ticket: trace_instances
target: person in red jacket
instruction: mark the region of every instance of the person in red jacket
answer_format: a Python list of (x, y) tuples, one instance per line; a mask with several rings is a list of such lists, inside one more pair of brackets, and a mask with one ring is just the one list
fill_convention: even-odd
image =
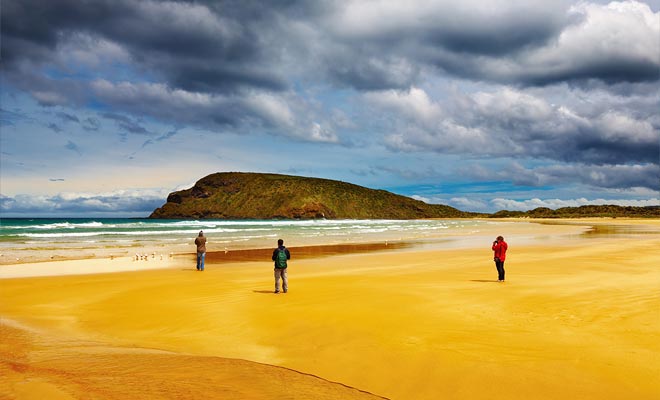
[(494, 252), (494, 259), (498, 273), (498, 282), (504, 282), (505, 276), (504, 264), (506, 257), (506, 252), (508, 248), (507, 244), (502, 236), (498, 236), (494, 242), (493, 241), (492, 249)]

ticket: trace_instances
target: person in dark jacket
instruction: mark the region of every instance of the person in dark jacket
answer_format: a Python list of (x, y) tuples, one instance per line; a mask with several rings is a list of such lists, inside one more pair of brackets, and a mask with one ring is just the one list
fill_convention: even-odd
[(278, 239), (278, 247), (273, 251), (272, 258), (274, 262), (275, 291), (276, 294), (280, 292), (280, 283), (279, 285), (280, 277), (282, 280), (282, 288), (284, 293), (287, 293), (288, 289), (288, 283), (287, 268), (288, 266), (287, 261), (291, 258), (289, 250), (284, 246), (282, 239)]
[(493, 241), (492, 249), (494, 252), (494, 259), (495, 263), (498, 273), (498, 282), (504, 282), (505, 276), (504, 264), (506, 257), (506, 252), (508, 248), (508, 244), (504, 240), (503, 236), (498, 236), (494, 242)]
[(206, 250), (206, 240), (207, 240), (202, 231), (200, 231), (197, 238), (195, 240), (195, 244), (197, 247), (197, 271), (204, 271), (205, 256)]

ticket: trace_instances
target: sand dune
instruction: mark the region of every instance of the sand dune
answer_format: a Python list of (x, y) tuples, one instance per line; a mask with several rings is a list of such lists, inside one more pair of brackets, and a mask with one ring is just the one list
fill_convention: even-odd
[(0, 388), (12, 398), (35, 398), (45, 393), (52, 398), (363, 398), (379, 396), (395, 399), (530, 399), (654, 399), (660, 392), (660, 262), (658, 222), (649, 222), (651, 233), (555, 236), (527, 242), (527, 232), (505, 234), (511, 247), (506, 266), (507, 283), (498, 283), (488, 244), (481, 248), (430, 250), (405, 249), (294, 260), (290, 272), (290, 294), (272, 295), (272, 269), (269, 262), (228, 262), (209, 266), (203, 274), (184, 262), (170, 269), (106, 274), (2, 279), (0, 310), (2, 318), (2, 374), (8, 377)]

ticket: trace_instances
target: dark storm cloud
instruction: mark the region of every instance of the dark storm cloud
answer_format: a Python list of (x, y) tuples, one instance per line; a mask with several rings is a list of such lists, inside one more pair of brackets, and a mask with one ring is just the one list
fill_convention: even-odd
[[(2, 4), (2, 55), (4, 82), (57, 113), (59, 120), (50, 127), (57, 130), (77, 122), (87, 131), (99, 131), (102, 123), (115, 123), (124, 142), (129, 135), (147, 135), (145, 146), (175, 135), (176, 130), (160, 136), (146, 128), (144, 121), (205, 128), (214, 132), (267, 133), (300, 140), (365, 146), (385, 144), (390, 150), (447, 154), (484, 159), (489, 157), (564, 163), (593, 173), (581, 178), (581, 183), (622, 186), (628, 183), (650, 188), (648, 166), (658, 163), (659, 106), (657, 85), (660, 75), (658, 14), (643, 3), (630, 1), (605, 4), (561, 0), (544, 2), (479, 0), (397, 1), (260, 1), (4, 0)], [(340, 107), (351, 108), (348, 124), (333, 124), (323, 118)], [(561, 173), (529, 174), (529, 182), (544, 182)], [(2, 124), (11, 125), (19, 115), (2, 109)], [(455, 94), (442, 85), (448, 81), (457, 82)], [(87, 109), (90, 114), (74, 116), (70, 109)], [(72, 140), (68, 149), (80, 152)], [(448, 98), (443, 104), (432, 97)]]
[(481, 179), (507, 180), (517, 185), (534, 187), (551, 186), (569, 183), (575, 183), (596, 188), (618, 189), (641, 188), (657, 190), (659, 186), (660, 166), (656, 164), (648, 163), (633, 165), (620, 164), (616, 165), (562, 164), (558, 164), (533, 168), (528, 168), (516, 163), (500, 170), (485, 172)]
[[(620, 82), (645, 82), (658, 80), (657, 40), (652, 23), (654, 16), (648, 6), (636, 2), (608, 8), (587, 3), (572, 6), (566, 1), (537, 3), (521, 2), (493, 3), (476, 1), (454, 2), (330, 2), (316, 3), (291, 1), (268, 3), (245, 1), (222, 1), (218, 2), (98, 0), (82, 2), (74, 0), (41, 1), (33, 0), (6, 0), (2, 12), (3, 56), (10, 83), (31, 93), (42, 105), (51, 106), (101, 101), (129, 112), (146, 113), (155, 117), (189, 123), (193, 118), (182, 118), (190, 110), (181, 110), (175, 91), (222, 97), (211, 113), (192, 111), (202, 125), (238, 126), (247, 121), (261, 120), (268, 125), (274, 122), (246, 106), (245, 96), (256, 92), (275, 93), (290, 89), (299, 78), (317, 85), (329, 84), (365, 91), (409, 88), (429, 74), (440, 71), (468, 79), (523, 85), (546, 85), (559, 82), (586, 83), (596, 80), (611, 86)], [(126, 82), (136, 87), (145, 80), (152, 85), (162, 84), (169, 90), (156, 106), (144, 104), (145, 96), (99, 93), (98, 82), (116, 61), (126, 70), (145, 78)], [(87, 70), (79, 70), (84, 62), (95, 64), (97, 81), (71, 79), (77, 72), (84, 78)], [(117, 88), (117, 79), (107, 78)]]
[(647, 82), (659, 79), (656, 38), (657, 30), (652, 21), (657, 18), (647, 6), (639, 3), (624, 4), (607, 8), (591, 4), (572, 5), (567, 1), (545, 2), (512, 2), (491, 4), (477, 1), (453, 2), (377, 2), (338, 2), (322, 16), (314, 15), (301, 26), (284, 30), (285, 37), (315, 58), (314, 71), (340, 86), (349, 86), (360, 90), (401, 89), (419, 81), (423, 70), (435, 69), (463, 78), (527, 86), (546, 85), (563, 82), (583, 85), (593, 80), (614, 84), (621, 82)]
[(337, 19), (348, 31), (338, 36), (357, 42), (355, 55), (357, 59), (381, 53), (396, 54), (414, 63), (432, 66), (464, 78), (520, 85), (545, 85), (561, 82), (582, 84), (594, 79), (611, 85), (620, 82), (651, 82), (660, 78), (660, 61), (657, 56), (658, 38), (657, 16), (643, 3), (615, 3), (606, 7), (588, 3), (581, 3), (572, 6), (566, 2), (498, 3), (496, 9), (488, 9), (486, 4), (467, 2), (462, 7), (474, 6), (468, 12), (459, 5), (449, 7), (440, 1), (431, 6), (418, 8), (396, 5), (380, 10), (375, 7), (365, 7), (359, 11), (360, 21), (353, 15)]
[[(651, 31), (639, 28), (652, 14), (640, 4), (605, 11), (594, 5), (571, 6), (565, 1), (542, 3), (510, 2), (492, 7), (476, 2), (399, 3), (395, 2), (370, 3), (346, 2), (313, 4), (290, 1), (272, 4), (244, 1), (201, 2), (119, 1), (100, 0), (86, 2), (63, 0), (46, 2), (33, 0), (8, 0), (3, 3), (3, 59), (12, 72), (26, 70), (38, 75), (39, 66), (53, 63), (66, 43), (83, 35), (116, 44), (129, 54), (131, 66), (163, 81), (171, 88), (206, 93), (225, 93), (248, 88), (278, 91), (288, 88), (291, 84), (285, 68), (296, 66), (301, 74), (362, 90), (408, 87), (419, 78), (420, 68), (437, 68), (465, 78), (528, 85), (543, 85), (556, 82), (599, 80), (609, 83), (658, 80), (658, 59), (647, 54)], [(593, 44), (594, 40), (610, 41), (613, 26), (618, 37), (615, 42)], [(627, 51), (627, 43), (635, 43), (640, 51)], [(42, 96), (45, 103), (57, 103), (58, 98)]]
[[(377, 109), (376, 113), (400, 115), (400, 120), (386, 121), (382, 129), (392, 132), (386, 139), (386, 145), (394, 150), (408, 152), (436, 152), (444, 155), (455, 154), (479, 159), (498, 158), (513, 158), (521, 160), (541, 160), (561, 162), (577, 176), (583, 176), (581, 183), (613, 187), (632, 187), (637, 185), (651, 189), (657, 188), (657, 164), (660, 157), (660, 121), (657, 116), (658, 96), (629, 98), (601, 94), (582, 102), (574, 100), (572, 105), (557, 105), (528, 92), (505, 88), (497, 90), (457, 96), (442, 104), (434, 102), (419, 88), (407, 92), (393, 91), (368, 94), (365, 99)], [(539, 179), (537, 174), (510, 175), (520, 182), (526, 179), (526, 185), (539, 186), (547, 184), (548, 179)], [(555, 96), (578, 99), (585, 94), (580, 90), (562, 89)], [(580, 171), (590, 171), (594, 173), (576, 174)]]
[(604, 165), (600, 166), (588, 165), (568, 165), (540, 168), (537, 172), (545, 176), (556, 184), (562, 182), (573, 181), (594, 187), (617, 189), (622, 188), (632, 188), (636, 187), (645, 188), (652, 190), (657, 190), (660, 186), (660, 166), (652, 163), (638, 165)]
[(272, 72), (271, 54), (261, 30), (268, 26), (268, 16), (247, 12), (257, 6), (239, 2), (214, 3), (219, 13), (206, 6), (192, 2), (129, 1), (123, 0), (82, 2), (74, 0), (40, 1), (8, 0), (3, 3), (2, 25), (3, 33), (3, 58), (10, 69), (16, 70), (27, 65), (36, 67), (40, 64), (52, 62), (59, 48), (78, 33), (104, 39), (118, 44), (128, 51), (136, 65), (165, 80), (173, 87), (201, 91), (231, 90), (244, 86), (264, 87), (270, 90), (280, 90), (286, 86), (284, 80)]
[(340, 87), (347, 86), (362, 91), (382, 90), (392, 88), (400, 89), (410, 87), (415, 81), (421, 69), (402, 58), (389, 58), (384, 56), (371, 58), (357, 57), (351, 52), (346, 52), (342, 54), (337, 53), (328, 55), (328, 60), (332, 58), (332, 63), (329, 63), (327, 72), (329, 80)]
[[(456, 116), (461, 128), (477, 130), (487, 138), (487, 146), (472, 152), (500, 156), (511, 156), (521, 158), (544, 158), (553, 160), (594, 164), (612, 164), (650, 162), (656, 162), (660, 158), (659, 149), (657, 145), (658, 131), (646, 118), (636, 118), (624, 112), (607, 111), (587, 118), (564, 107), (553, 106), (537, 98), (512, 92), (494, 96), (489, 100), (477, 99), (472, 108)], [(469, 137), (457, 140), (465, 140), (468, 147), (471, 141)]]

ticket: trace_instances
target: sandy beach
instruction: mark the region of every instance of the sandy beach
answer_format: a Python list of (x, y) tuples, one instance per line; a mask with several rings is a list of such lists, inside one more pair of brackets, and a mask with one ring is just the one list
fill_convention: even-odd
[(308, 255), (297, 259), (293, 243), (288, 294), (273, 295), (272, 263), (247, 258), (209, 263), (205, 272), (197, 272), (189, 256), (150, 261), (149, 270), (128, 259), (73, 260), (2, 266), (0, 272), (0, 397), (11, 399), (270, 399), (277, 398), (300, 399), (657, 399), (660, 387), (660, 220), (551, 221), (543, 224), (511, 222), (502, 233), (510, 245), (506, 264), (507, 282), (498, 283), (489, 243), (467, 239), (450, 248), (404, 246)]

